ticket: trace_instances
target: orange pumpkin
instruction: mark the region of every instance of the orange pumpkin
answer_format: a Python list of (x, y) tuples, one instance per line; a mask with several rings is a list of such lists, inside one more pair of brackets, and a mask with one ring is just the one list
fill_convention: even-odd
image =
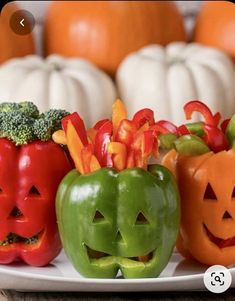
[(15, 3), (7, 3), (3, 8), (1, 12), (0, 21), (0, 63), (2, 63), (7, 60), (14, 57), (18, 57), (34, 53), (35, 52), (34, 43), (33, 39), (32, 34), (24, 35), (19, 35), (13, 32), (9, 25), (10, 18), (15, 11), (20, 9)]
[(148, 44), (155, 43), (165, 45), (173, 41), (186, 41), (186, 36), (182, 17), (179, 13), (175, 4), (169, 1), (75, 1), (73, 2), (59, 1), (51, 4), (48, 11), (45, 27), (45, 51), (46, 55), (56, 53), (67, 56), (78, 56), (88, 59), (113, 76), (119, 64), (126, 55)]
[(235, 6), (232, 2), (226, 1), (205, 1), (199, 14), (196, 21), (194, 36), (194, 40), (199, 43), (210, 46), (219, 48), (229, 54), (235, 58)]
[(170, 151), (163, 159), (162, 163), (172, 171), (176, 175), (181, 197), (181, 223), (180, 234), (177, 244), (177, 248), (182, 255), (188, 258), (193, 258), (204, 264), (211, 265), (218, 264), (227, 266), (235, 263), (235, 166), (235, 148), (228, 151), (224, 151), (217, 153), (209, 152), (199, 156), (185, 156), (177, 154), (175, 150)]

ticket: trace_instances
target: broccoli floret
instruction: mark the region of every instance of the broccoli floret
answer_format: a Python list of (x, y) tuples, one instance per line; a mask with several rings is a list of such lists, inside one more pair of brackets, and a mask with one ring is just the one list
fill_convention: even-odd
[(13, 103), (5, 102), (0, 104), (0, 112), (12, 112), (19, 111), (29, 117), (36, 118), (40, 117), (39, 116), (39, 111), (37, 107), (34, 103), (26, 101), (18, 103)]
[(60, 110), (52, 109), (40, 115), (37, 106), (30, 102), (24, 101), (26, 102), (14, 103), (0, 103), (0, 137), (9, 139), (13, 141), (17, 145), (27, 144), (29, 142), (33, 140), (39, 139), (45, 141), (51, 139), (53, 133), (61, 128), (61, 119), (66, 116), (70, 114), (70, 113), (64, 110)]
[(4, 103), (0, 103), (0, 112), (10, 112), (14, 111), (19, 110), (19, 105), (20, 104), (16, 103), (2, 102)]
[(58, 110), (52, 109), (47, 112), (42, 114), (41, 114), (39, 119), (35, 120), (34, 127), (34, 135), (39, 139), (43, 141), (46, 141), (50, 139), (53, 133), (54, 132), (60, 129), (61, 129), (61, 119), (66, 116), (70, 114), (70, 113), (64, 110)]
[(40, 114), (38, 109), (36, 105), (32, 102), (24, 101), (26, 102), (20, 102), (19, 105), (19, 110), (23, 113), (28, 116), (36, 119), (37, 117), (38, 119)]
[(47, 140), (51, 139), (51, 137), (53, 133), (53, 123), (52, 121), (45, 118), (40, 118), (36, 120), (35, 120), (33, 128), (34, 132), (34, 135), (39, 139), (43, 141), (47, 141)]
[(34, 119), (26, 115), (19, 111), (15, 111), (11, 112), (1, 112), (0, 115), (0, 137), (7, 138), (10, 140), (14, 141), (16, 145), (20, 145), (25, 144), (35, 139), (33, 131), (33, 127)]
[(57, 131), (57, 130), (61, 129), (61, 120), (66, 116), (70, 114), (70, 113), (65, 110), (51, 109), (50, 110), (46, 112), (41, 115), (44, 119), (52, 121), (53, 125), (53, 131)]

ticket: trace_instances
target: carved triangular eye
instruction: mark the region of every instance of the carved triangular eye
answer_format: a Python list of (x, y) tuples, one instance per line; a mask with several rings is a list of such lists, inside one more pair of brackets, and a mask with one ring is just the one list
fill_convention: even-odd
[(93, 221), (94, 222), (98, 222), (102, 220), (104, 220), (104, 216), (103, 215), (100, 211), (96, 210), (95, 215)]
[(144, 224), (149, 224), (148, 220), (146, 218), (142, 212), (140, 212), (137, 217), (136, 220), (135, 224), (139, 225)]
[(232, 194), (232, 198), (235, 198), (235, 188), (234, 186)]
[(30, 195), (36, 196), (34, 195), (40, 196), (41, 195), (37, 188), (33, 185), (30, 190), (29, 192), (29, 196)]
[(213, 200), (217, 200), (217, 198), (213, 189), (210, 184), (211, 183), (208, 183), (204, 194), (204, 200), (206, 199)]

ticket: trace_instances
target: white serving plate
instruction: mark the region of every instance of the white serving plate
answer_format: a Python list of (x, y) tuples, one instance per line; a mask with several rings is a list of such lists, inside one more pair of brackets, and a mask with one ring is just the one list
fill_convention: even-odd
[[(0, 265), (0, 288), (5, 289), (13, 289), (23, 291), (83, 291), (90, 292), (94, 291), (107, 292), (142, 291), (178, 291), (201, 290), (205, 289), (203, 281), (203, 274), (208, 267), (184, 259), (177, 253), (173, 253), (170, 261), (162, 273), (159, 278), (131, 279), (124, 279), (120, 278), (114, 279), (93, 279), (85, 278), (79, 275), (68, 261), (63, 251), (48, 267), (38, 268), (27, 266), (23, 264), (17, 263), (9, 265)], [(235, 287), (235, 267), (231, 267), (230, 271), (233, 277), (232, 287)]]

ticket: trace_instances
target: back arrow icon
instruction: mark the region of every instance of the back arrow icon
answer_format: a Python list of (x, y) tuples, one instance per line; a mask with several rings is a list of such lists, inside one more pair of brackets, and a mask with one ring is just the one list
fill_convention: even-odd
[(23, 22), (24, 22), (25, 19), (23, 18), (20, 22), (20, 24), (24, 27), (25, 26)]

